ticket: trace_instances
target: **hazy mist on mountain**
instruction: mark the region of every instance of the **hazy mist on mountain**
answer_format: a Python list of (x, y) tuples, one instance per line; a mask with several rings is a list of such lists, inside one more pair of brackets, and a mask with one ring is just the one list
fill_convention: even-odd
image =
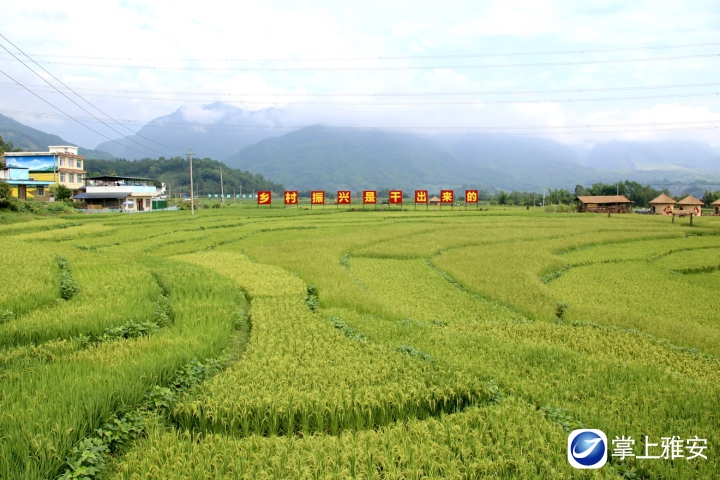
[[(0, 134), (6, 142), (12, 142), (15, 147), (31, 151), (48, 151), (48, 146), (67, 145), (77, 146), (77, 144), (67, 141), (56, 135), (43, 132), (23, 124), (3, 115), (0, 115)], [(93, 150), (79, 147), (79, 153), (89, 158), (102, 159), (112, 159), (113, 156), (104, 151)]]
[[(198, 157), (225, 161), (227, 165), (263, 175), (269, 180), (282, 183), (291, 189), (396, 187), (406, 189), (472, 186), (510, 190), (540, 190), (544, 187), (573, 189), (577, 184), (619, 181), (629, 179), (645, 183), (720, 181), (720, 152), (706, 143), (692, 141), (638, 142), (613, 140), (608, 142), (566, 144), (544, 137), (473, 133), (422, 134), (377, 130), (368, 130), (319, 125), (292, 130), (287, 125), (301, 125), (298, 113), (272, 108), (256, 111), (248, 111), (219, 101), (208, 105), (182, 107), (170, 114), (156, 118), (141, 128), (134, 140), (159, 153), (154, 153), (122, 138), (116, 141), (146, 152), (140, 153), (112, 142), (101, 143), (96, 151), (80, 149), (87, 157), (97, 159), (116, 157), (134, 160), (142, 158), (184, 156), (190, 147)], [(53, 144), (72, 144), (57, 137), (23, 125), (9, 118), (0, 116), (0, 134), (23, 149), (42, 150)]]
[(404, 188), (424, 187), (432, 189), (451, 186), (472, 185), (511, 189), (534, 189), (545, 185), (568, 186), (608, 176), (593, 168), (582, 166), (573, 150), (555, 142), (543, 139), (481, 135), (477, 134), (424, 136), (414, 134), (377, 131), (354, 131), (313, 126), (275, 138), (267, 139), (245, 148), (225, 161), (228, 165), (261, 173), (265, 176), (300, 189), (345, 187), (350, 188), (382, 187), (391, 185)]
[[(198, 156), (222, 160), (235, 153), (244, 147), (269, 137), (283, 134), (288, 130), (279, 130), (274, 127), (280, 124), (283, 118), (283, 110), (272, 108), (256, 111), (248, 111), (219, 101), (208, 105), (182, 107), (170, 114), (156, 118), (141, 128), (136, 135), (128, 137), (153, 150), (159, 151), (165, 156), (185, 155), (191, 147)], [(125, 148), (113, 142), (104, 142), (98, 145), (98, 149), (107, 151), (117, 157), (131, 160), (160, 156), (157, 152), (148, 151), (127, 139), (117, 139), (118, 142), (132, 148)], [(146, 153), (141, 153), (134, 150), (140, 150)]]
[(597, 144), (588, 152), (585, 164), (598, 168), (627, 170), (684, 170), (694, 172), (717, 172), (720, 168), (720, 152), (705, 143), (689, 141), (637, 142), (621, 141), (611, 141)]

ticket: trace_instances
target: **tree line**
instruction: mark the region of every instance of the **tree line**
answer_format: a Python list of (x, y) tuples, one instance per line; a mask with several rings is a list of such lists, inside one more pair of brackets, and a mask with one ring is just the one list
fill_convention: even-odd
[[(170, 186), (171, 194), (178, 193), (190, 193), (189, 162), (185, 157), (175, 157), (169, 158), (161, 157), (156, 160), (148, 158), (136, 161), (120, 160), (98, 160), (86, 159), (85, 164), (88, 177), (101, 176), (129, 176), (155, 179)], [(193, 159), (193, 178), (195, 190), (201, 195), (211, 193), (216, 194), (220, 193), (220, 175), (221, 169), (225, 194), (242, 193), (249, 193), (259, 190), (271, 190), (277, 192), (283, 192), (283, 185), (265, 179), (262, 175), (231, 168), (219, 161), (208, 158)]]
[[(566, 189), (549, 189), (545, 194), (545, 205), (572, 204), (576, 196), (606, 196), (623, 195), (634, 203), (634, 207), (649, 208), (649, 202), (663, 193), (678, 201), (687, 195), (672, 196), (667, 189), (658, 190), (649, 185), (643, 185), (638, 182), (628, 180), (614, 184), (595, 183), (588, 187), (577, 185), (572, 193)], [(513, 191), (508, 193), (501, 190), (497, 194), (491, 195), (489, 199), (491, 204), (506, 205), (542, 205), (542, 194), (535, 192), (525, 192)], [(711, 192), (706, 190), (700, 200), (709, 205), (720, 198), (720, 191)]]

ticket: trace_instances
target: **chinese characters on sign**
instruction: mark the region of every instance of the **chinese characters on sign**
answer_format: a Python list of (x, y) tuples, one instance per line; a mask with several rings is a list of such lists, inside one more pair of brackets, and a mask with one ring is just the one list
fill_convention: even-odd
[(257, 204), (260, 205), (270, 205), (271, 203), (271, 192), (269, 191), (258, 191), (257, 194)]
[(479, 194), (478, 190), (466, 190), (465, 193), (465, 208), (467, 211), (467, 205), (470, 204), (475, 204), (476, 206), (476, 210), (479, 205)]
[(376, 191), (363, 191), (363, 204), (376, 204), (377, 200), (377, 198)]
[(337, 194), (337, 203), (338, 205), (343, 204), (351, 205), (351, 191), (338, 191)]
[(285, 191), (284, 194), (284, 204), (287, 205), (298, 205), (298, 192), (296, 191)]
[(426, 190), (415, 190), (415, 203), (419, 203), (424, 204), (428, 203), (428, 191)]
[(453, 204), (454, 200), (454, 194), (453, 190), (441, 190), (440, 195), (440, 200), (441, 204)]
[(635, 441), (632, 437), (623, 435), (612, 440), (612, 456), (617, 457), (621, 460), (631, 457), (638, 459), (657, 459), (674, 460), (683, 458), (686, 460), (690, 460), (698, 458), (707, 459), (705, 452), (707, 448), (707, 439), (699, 439), (696, 434), (695, 437), (683, 440), (679, 436), (661, 437), (661, 443), (652, 443), (649, 437), (645, 435), (644, 448), (644, 455), (635, 455), (634, 451)]
[(388, 199), (389, 204), (402, 204), (402, 191), (400, 190), (390, 190), (389, 193), (389, 201)]
[(311, 205), (324, 205), (325, 201), (325, 192), (323, 191), (311, 191)]

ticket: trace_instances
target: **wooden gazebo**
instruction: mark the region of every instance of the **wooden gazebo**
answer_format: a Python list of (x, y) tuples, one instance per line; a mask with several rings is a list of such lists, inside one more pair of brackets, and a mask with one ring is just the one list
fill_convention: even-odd
[(700, 200), (691, 195), (689, 195), (681, 200), (677, 202), (680, 207), (682, 211), (690, 212), (696, 216), (701, 216), (704, 203)]
[(579, 196), (575, 197), (574, 201), (579, 202), (579, 206), (578, 211), (583, 212), (606, 213), (629, 213), (633, 202), (621, 195), (611, 196)]
[(434, 197), (430, 198), (429, 203), (432, 206), (439, 206), (440, 204), (440, 198), (436, 197), (438, 196), (432, 196)]
[(671, 216), (674, 210), (674, 206), (678, 203), (676, 201), (664, 193), (662, 194), (648, 203), (651, 207), (653, 214)]
[(714, 208), (714, 210), (713, 215), (718, 216), (716, 215), (720, 215), (720, 199), (718, 200), (717, 200), (711, 204)]

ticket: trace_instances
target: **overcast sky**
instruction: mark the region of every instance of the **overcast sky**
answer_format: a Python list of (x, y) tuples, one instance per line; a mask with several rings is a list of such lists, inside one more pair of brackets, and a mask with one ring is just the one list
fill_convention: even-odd
[[(641, 140), (696, 139), (720, 148), (720, 1), (515, 1), (481, 2), (473, 1), (255, 2), (175, 1), (131, 2), (25, 0), (3, 4), (2, 35), (104, 112), (135, 130), (148, 121), (187, 105), (188, 118), (199, 123), (214, 121), (198, 107), (219, 100), (253, 111), (273, 106), (287, 110), (287, 123), (371, 127), (565, 127), (559, 130), (528, 129), (565, 142), (588, 143), (616, 138)], [(0, 74), (0, 113), (90, 148), (107, 139), (62, 118), (62, 114)], [(0, 69), (56, 106), (111, 138), (119, 137), (59, 94), (48, 92), (47, 84), (0, 48)], [(574, 134), (577, 125), (587, 125), (590, 133)], [(16, 54), (17, 50), (0, 37), (0, 43)], [(645, 48), (690, 45), (682, 48)]]

